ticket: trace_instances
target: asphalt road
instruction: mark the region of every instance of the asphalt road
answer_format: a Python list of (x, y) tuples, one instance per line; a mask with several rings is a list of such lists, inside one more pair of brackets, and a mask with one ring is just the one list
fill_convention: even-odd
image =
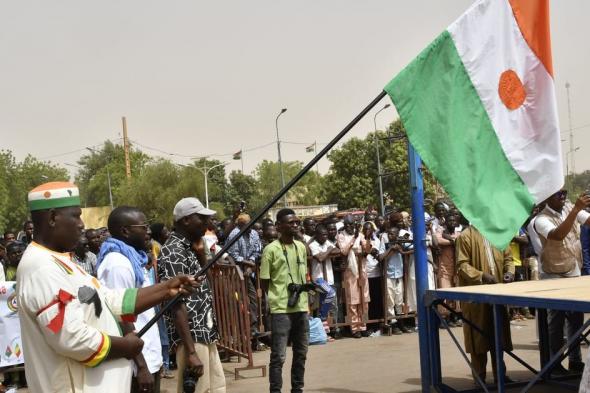
[[(405, 334), (401, 336), (387, 336), (357, 339), (349, 338), (319, 346), (311, 346), (308, 353), (305, 383), (305, 391), (311, 393), (375, 393), (394, 392), (407, 393), (420, 391), (420, 372), (417, 334)], [(467, 366), (446, 332), (441, 331), (441, 347), (444, 381), (455, 388), (472, 388), (473, 384)], [(539, 364), (536, 337), (535, 321), (524, 321), (510, 324), (516, 354), (537, 368)], [(238, 363), (235, 359), (231, 362), (224, 363), (228, 393), (259, 393), (268, 391), (268, 379), (260, 377), (260, 369), (243, 372), (244, 379), (234, 380), (233, 368), (246, 366), (244, 362)], [(510, 357), (506, 361), (509, 376), (514, 380), (527, 380), (532, 374)], [(289, 392), (289, 377), (291, 353), (288, 348), (287, 361), (283, 370), (285, 383), (283, 391)], [(268, 365), (269, 351), (254, 353), (254, 365)], [(175, 393), (176, 379), (164, 379), (162, 383), (162, 393)], [(539, 386), (534, 388), (532, 392), (554, 392), (560, 390), (553, 387)], [(453, 331), (462, 343), (462, 328), (454, 328)], [(488, 383), (492, 382), (491, 365), (488, 365)], [(587, 349), (583, 347), (584, 358)], [(18, 392), (27, 392), (25, 388)], [(567, 360), (563, 365), (567, 367)]]

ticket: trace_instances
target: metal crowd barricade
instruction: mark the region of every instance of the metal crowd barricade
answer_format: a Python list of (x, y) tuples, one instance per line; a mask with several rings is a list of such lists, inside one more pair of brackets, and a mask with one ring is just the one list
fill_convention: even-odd
[(218, 346), (229, 356), (237, 356), (239, 361), (243, 358), (247, 360), (247, 366), (235, 368), (235, 379), (239, 379), (242, 371), (257, 369), (262, 370), (262, 377), (266, 377), (266, 365), (254, 365), (252, 350), (248, 292), (243, 273), (240, 267), (236, 265), (232, 258), (228, 256), (222, 263), (218, 263), (210, 269), (210, 277), (214, 293), (214, 303), (220, 335)]
[[(387, 279), (385, 272), (382, 273), (382, 285), (383, 313), (380, 317), (373, 319), (368, 319), (368, 310), (363, 310), (363, 317), (362, 322), (366, 324), (375, 323), (379, 323), (384, 334), (389, 335), (392, 333), (389, 325), (387, 316), (388, 308)], [(256, 266), (256, 284), (258, 317), (258, 326), (259, 332), (264, 332), (270, 330), (265, 325), (265, 316), (267, 312), (265, 305), (263, 292), (260, 285), (259, 272), (259, 265)], [(394, 316), (396, 320), (415, 318), (416, 314), (415, 311), (409, 311), (408, 300), (409, 259), (409, 255), (404, 255), (404, 295), (403, 293), (404, 305), (402, 308), (402, 314)], [(330, 314), (327, 321), (328, 328), (347, 327), (351, 326), (350, 320), (345, 316), (345, 322), (336, 322)], [(345, 295), (345, 288), (343, 286), (337, 291), (339, 309), (346, 310)], [(246, 315), (247, 313), (247, 304), (246, 302)]]
[[(388, 309), (387, 278), (385, 272), (383, 272), (381, 278), (382, 291), (381, 292), (383, 308), (381, 316), (373, 319), (369, 319), (368, 314), (368, 310), (362, 310), (362, 322), (365, 324), (379, 323), (384, 334), (389, 335), (391, 334), (391, 330), (388, 321), (387, 313)], [(415, 311), (409, 311), (407, 294), (408, 286), (407, 284), (409, 272), (409, 257), (404, 254), (404, 295), (403, 293), (404, 305), (402, 308), (402, 314), (394, 316), (396, 320), (415, 318)], [(330, 328), (347, 327), (352, 326), (348, 316), (345, 315), (345, 322), (340, 322), (334, 321), (331, 315), (328, 318), (326, 326)], [(337, 292), (339, 310), (346, 310), (345, 293), (345, 288), (341, 282), (341, 286)], [(259, 286), (257, 289), (259, 294), (261, 293)], [(258, 315), (265, 315), (263, 313)]]

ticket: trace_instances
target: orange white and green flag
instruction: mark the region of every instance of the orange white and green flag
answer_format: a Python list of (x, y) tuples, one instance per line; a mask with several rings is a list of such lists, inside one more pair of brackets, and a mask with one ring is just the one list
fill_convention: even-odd
[(443, 186), (453, 201), (469, 221), (497, 247), (504, 249), (528, 216), (535, 204), (541, 202), (558, 190), (564, 184), (557, 110), (555, 97), (550, 36), (548, 0), (479, 0), (441, 34), (411, 63), (385, 87), (398, 111), (411, 142), (429, 169)]

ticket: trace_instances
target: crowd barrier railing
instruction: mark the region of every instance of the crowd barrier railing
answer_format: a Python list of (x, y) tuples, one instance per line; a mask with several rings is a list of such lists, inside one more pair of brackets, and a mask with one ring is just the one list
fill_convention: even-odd
[(220, 336), (218, 347), (224, 351), (228, 356), (237, 356), (239, 362), (242, 358), (248, 361), (247, 366), (235, 368), (235, 379), (239, 379), (241, 372), (249, 370), (260, 369), (262, 373), (262, 377), (266, 377), (266, 365), (254, 365), (251, 338), (251, 331), (249, 311), (249, 301), (247, 287), (243, 273), (240, 267), (236, 265), (231, 257), (227, 257), (222, 263), (217, 263), (210, 271), (210, 278), (214, 293), (214, 304)]
[[(389, 334), (391, 333), (387, 315), (388, 311), (388, 300), (386, 276), (387, 275), (383, 274), (381, 283), (382, 289), (381, 294), (383, 307), (381, 316), (369, 320), (368, 310), (363, 310), (362, 315), (363, 315), (362, 322), (366, 324), (370, 324), (379, 323), (384, 334)], [(270, 327), (265, 327), (265, 318), (267, 311), (265, 306), (264, 295), (260, 285), (259, 272), (259, 267), (257, 264), (256, 271), (256, 287), (257, 297), (258, 321), (258, 328), (261, 333), (270, 330)], [(395, 319), (409, 319), (415, 317), (415, 311), (410, 311), (408, 305), (408, 270), (409, 260), (408, 256), (404, 256), (404, 295), (403, 293), (404, 303), (401, 314), (395, 316)], [(331, 328), (350, 327), (351, 323), (348, 317), (344, 316), (344, 321), (339, 322), (330, 315), (325, 326)], [(338, 306), (340, 310), (346, 310), (345, 295), (345, 289), (342, 285), (337, 289)]]

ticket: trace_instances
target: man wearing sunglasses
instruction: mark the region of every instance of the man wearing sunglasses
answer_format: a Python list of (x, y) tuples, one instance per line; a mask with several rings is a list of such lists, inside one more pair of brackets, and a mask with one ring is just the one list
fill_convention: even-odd
[[(580, 241), (580, 225), (590, 224), (590, 214), (585, 210), (590, 204), (590, 195), (585, 193), (578, 197), (574, 205), (567, 200), (567, 190), (560, 190), (547, 199), (545, 208), (540, 212), (535, 221), (534, 228), (539, 236), (542, 245), (541, 258), (543, 272), (541, 279), (577, 277), (581, 275), (582, 259), (582, 253)], [(583, 313), (548, 310), (549, 341), (551, 354), (557, 353), (563, 344), (563, 332), (566, 316), (568, 320), (567, 329), (568, 338), (572, 337), (583, 324)], [(579, 346), (571, 349), (569, 353), (569, 371), (581, 372), (584, 367)], [(553, 369), (552, 374), (567, 374), (567, 370), (560, 364)]]
[(272, 340), (269, 371), (270, 393), (280, 393), (282, 388), (282, 368), (286, 358), (286, 349), (289, 339), (291, 339), (293, 356), (291, 371), (291, 393), (299, 393), (303, 391), (306, 356), (308, 348), (308, 334), (309, 330), (308, 313), (308, 297), (306, 292), (300, 293), (299, 298), (293, 298), (294, 303), (289, 304), (289, 284), (305, 284), (307, 275), (307, 253), (305, 245), (297, 239), (300, 220), (292, 209), (284, 208), (278, 212), (276, 218), (280, 235), (279, 239), (267, 245), (263, 252), (260, 270), (261, 286), (268, 295), (268, 302), (270, 307)]
[[(144, 213), (134, 207), (122, 206), (114, 209), (109, 216), (107, 225), (112, 237), (106, 239), (101, 246), (96, 265), (97, 279), (108, 288), (115, 289), (142, 288), (154, 284), (152, 277), (146, 268), (149, 259), (145, 251), (145, 246), (148, 235), (148, 226)], [(157, 325), (153, 325), (142, 338), (144, 342), (142, 353), (133, 359), (135, 364), (132, 382), (132, 392), (160, 392), (160, 382), (159, 371), (163, 363), (161, 349), (161, 344)], [(129, 321), (123, 321), (121, 325), (125, 333), (141, 329), (149, 320), (155, 316), (155, 310), (151, 308), (138, 315), (135, 324)]]

